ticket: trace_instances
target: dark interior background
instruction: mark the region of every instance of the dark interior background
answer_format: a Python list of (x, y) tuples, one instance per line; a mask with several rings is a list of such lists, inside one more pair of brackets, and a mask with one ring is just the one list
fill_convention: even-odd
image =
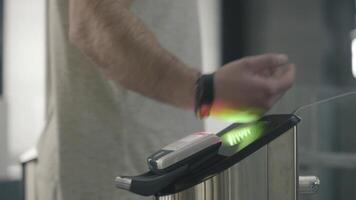
[[(328, 97), (348, 91), (356, 91), (356, 83), (351, 71), (351, 40), (350, 33), (355, 27), (355, 2), (351, 0), (316, 0), (312, 1), (306, 0), (260, 0), (238, 1), (227, 0), (222, 2), (222, 15), (223, 21), (222, 26), (222, 57), (223, 63), (245, 56), (270, 52), (285, 53), (289, 55), (291, 61), (297, 65), (297, 78), (294, 86), (276, 106), (272, 109), (271, 113), (286, 113), (291, 112), (298, 107)], [(319, 194), (310, 196), (301, 196), (301, 200), (343, 200), (356, 199), (356, 191), (354, 187), (356, 180), (356, 167), (342, 167), (347, 165), (347, 159), (338, 161), (338, 167), (309, 162), (311, 151), (316, 154), (316, 159), (320, 152), (342, 153), (346, 152), (352, 155), (356, 152), (356, 138), (354, 121), (356, 117), (356, 97), (354, 101), (346, 99), (341, 103), (333, 103), (324, 106), (314, 113), (312, 123), (304, 122), (303, 130), (298, 132), (299, 164), (299, 175), (318, 175), (321, 179), (321, 187)]]

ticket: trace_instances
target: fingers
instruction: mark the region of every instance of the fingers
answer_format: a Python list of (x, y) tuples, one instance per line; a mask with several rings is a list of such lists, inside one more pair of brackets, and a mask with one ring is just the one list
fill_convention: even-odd
[(288, 65), (280, 68), (280, 73), (276, 74), (274, 77), (270, 79), (271, 83), (271, 86), (276, 92), (277, 93), (283, 92), (289, 89), (293, 84), (295, 77), (295, 68), (294, 64), (290, 64)]
[(264, 95), (265, 99), (266, 100), (261, 103), (264, 107), (270, 108), (277, 100), (281, 98), (284, 94), (293, 84), (295, 77), (295, 68), (294, 64), (289, 64), (287, 65), (279, 68), (284, 69), (277, 75), (279, 76), (263, 77), (259, 77), (258, 79), (254, 79), (255, 83), (256, 83), (261, 86), (262, 90), (262, 95)]
[(294, 64), (290, 64), (287, 56), (283, 54), (263, 54), (263, 55), (247, 57), (241, 60), (241, 64), (249, 68), (249, 70), (253, 70), (257, 74), (262, 75), (261, 80), (265, 83), (269, 90), (271, 94), (277, 94), (282, 93), (291, 87), (294, 81), (295, 75), (295, 68)]
[(289, 63), (289, 60), (287, 56), (283, 54), (262, 54), (264, 55), (253, 56), (244, 58), (241, 60), (240, 61), (242, 65), (247, 67), (252, 70), (257, 71), (268, 69), (268, 68), (273, 70), (274, 69), (282, 65), (285, 65)]

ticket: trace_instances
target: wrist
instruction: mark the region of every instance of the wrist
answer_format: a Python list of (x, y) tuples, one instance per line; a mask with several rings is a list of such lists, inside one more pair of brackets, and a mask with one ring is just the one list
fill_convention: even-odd
[(202, 119), (203, 118), (207, 117), (210, 115), (210, 111), (213, 105), (214, 100), (215, 96), (214, 92), (214, 74), (204, 74), (199, 77), (196, 82), (195, 87), (195, 101), (194, 110), (197, 117)]
[(187, 90), (188, 92), (188, 96), (187, 96), (185, 108), (189, 110), (194, 112), (195, 108), (196, 100), (196, 83), (201, 76), (202, 75), (200, 71), (195, 71), (191, 73), (186, 83), (188, 88)]

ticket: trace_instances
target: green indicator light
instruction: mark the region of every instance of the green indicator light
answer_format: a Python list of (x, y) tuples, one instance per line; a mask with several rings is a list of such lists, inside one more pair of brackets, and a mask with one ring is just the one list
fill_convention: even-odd
[(261, 137), (265, 126), (265, 123), (261, 122), (256, 122), (258, 123), (248, 124), (242, 127), (238, 127), (224, 134), (221, 138), (224, 145), (229, 146), (237, 146), (238, 150), (240, 150), (255, 141)]
[(226, 113), (228, 114), (218, 116), (217, 118), (219, 118), (225, 121), (230, 122), (248, 123), (259, 119), (261, 115), (248, 113), (242, 112), (236, 112), (234, 113), (230, 113), (232, 114)]
[(224, 121), (236, 123), (236, 122), (241, 123), (249, 123), (257, 120), (263, 115), (264, 111), (263, 109), (255, 108), (250, 108), (252, 107), (247, 108), (231, 109), (225, 108), (222, 106), (216, 106), (212, 108), (211, 112), (211, 116), (213, 116)]
[(231, 133), (227, 135), (227, 141), (231, 147), (232, 146), (238, 144), (245, 140), (246, 138), (251, 136), (252, 133), (251, 128), (244, 128), (239, 130), (233, 131)]

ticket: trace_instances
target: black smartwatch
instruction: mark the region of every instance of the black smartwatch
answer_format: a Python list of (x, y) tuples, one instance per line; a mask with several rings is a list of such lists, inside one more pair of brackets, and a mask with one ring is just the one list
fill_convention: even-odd
[(210, 74), (205, 74), (200, 76), (196, 82), (195, 103), (195, 113), (197, 117), (201, 119), (209, 116), (211, 108), (213, 104), (214, 100), (214, 73)]

